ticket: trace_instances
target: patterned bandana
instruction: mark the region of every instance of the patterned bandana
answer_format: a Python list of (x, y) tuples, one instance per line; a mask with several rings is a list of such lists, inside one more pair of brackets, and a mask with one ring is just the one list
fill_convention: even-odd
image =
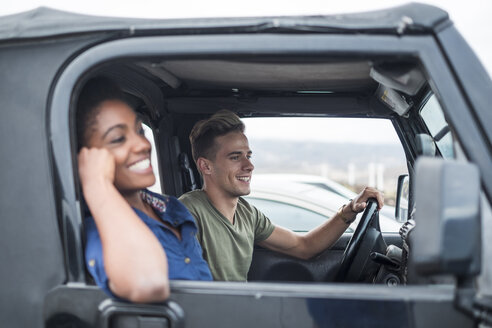
[(165, 201), (154, 196), (144, 190), (140, 190), (140, 195), (143, 201), (144, 201), (150, 205), (156, 210), (162, 214), (166, 212), (166, 208), (167, 206), (166, 202), (170, 199), (169, 198), (165, 197)]

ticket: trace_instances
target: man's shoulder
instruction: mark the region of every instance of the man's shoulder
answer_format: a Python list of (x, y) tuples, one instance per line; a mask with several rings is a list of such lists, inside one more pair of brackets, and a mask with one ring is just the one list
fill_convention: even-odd
[(205, 199), (205, 192), (202, 190), (195, 190), (185, 193), (178, 198), (181, 202), (185, 203), (190, 201), (201, 200)]
[(247, 200), (242, 197), (239, 197), (238, 200), (238, 206), (244, 207), (250, 209), (254, 208), (254, 206), (250, 204)]
[(238, 202), (237, 210), (235, 211), (239, 211), (244, 212), (250, 216), (258, 217), (259, 216), (264, 216), (264, 214), (253, 205), (248, 202), (247, 200), (242, 197), (239, 197)]
[(246, 200), (244, 198), (240, 197), (238, 202), (237, 211), (243, 220), (249, 222), (253, 225), (254, 229), (255, 243), (264, 240), (269, 237), (275, 228), (275, 227), (264, 213), (259, 210), (253, 205)]
[(208, 202), (206, 194), (203, 190), (195, 190), (186, 193), (180, 196), (179, 199), (188, 209), (192, 214), (196, 214), (197, 211), (201, 211), (204, 207), (206, 207), (207, 202)]

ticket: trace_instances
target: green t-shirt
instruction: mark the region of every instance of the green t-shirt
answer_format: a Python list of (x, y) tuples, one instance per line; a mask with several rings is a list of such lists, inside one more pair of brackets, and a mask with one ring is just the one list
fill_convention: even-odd
[(197, 221), (198, 229), (197, 237), (203, 249), (203, 255), (209, 266), (215, 280), (234, 281), (246, 281), (249, 268), (251, 264), (254, 244), (269, 238), (275, 227), (266, 216), (245, 200), (240, 197), (237, 206), (233, 224), (214, 207), (203, 190), (195, 190), (182, 195), (179, 199), (188, 209)]

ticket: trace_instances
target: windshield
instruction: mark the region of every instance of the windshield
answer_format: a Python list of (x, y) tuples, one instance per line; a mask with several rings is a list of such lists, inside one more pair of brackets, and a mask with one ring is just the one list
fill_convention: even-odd
[(420, 114), (426, 125), (429, 132), (442, 156), (445, 158), (454, 158), (453, 141), (452, 133), (446, 120), (440, 105), (435, 95), (433, 93), (422, 108)]

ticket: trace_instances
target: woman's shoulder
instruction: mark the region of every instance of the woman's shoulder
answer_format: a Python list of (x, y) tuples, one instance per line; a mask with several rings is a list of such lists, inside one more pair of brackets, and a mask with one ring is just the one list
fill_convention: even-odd
[(159, 194), (145, 189), (142, 191), (146, 201), (150, 203), (153, 207), (159, 211), (163, 218), (170, 217), (174, 220), (178, 220), (180, 222), (191, 221), (195, 222), (193, 218), (187, 209), (180, 200), (173, 196), (164, 194)]

